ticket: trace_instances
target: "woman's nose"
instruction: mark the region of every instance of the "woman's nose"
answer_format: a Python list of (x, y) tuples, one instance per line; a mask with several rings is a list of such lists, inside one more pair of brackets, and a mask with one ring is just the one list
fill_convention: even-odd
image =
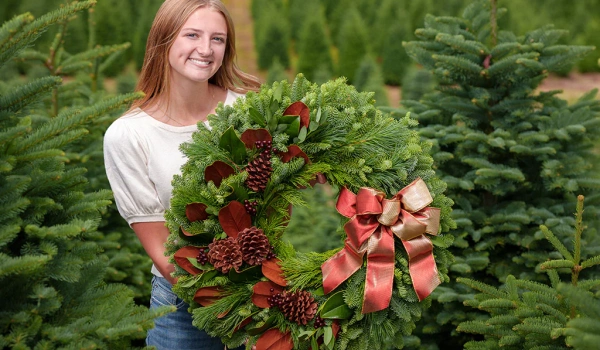
[(198, 44), (196, 49), (198, 53), (204, 56), (207, 56), (212, 55), (213, 51), (211, 47), (211, 45), (210, 41), (202, 41), (202, 42)]

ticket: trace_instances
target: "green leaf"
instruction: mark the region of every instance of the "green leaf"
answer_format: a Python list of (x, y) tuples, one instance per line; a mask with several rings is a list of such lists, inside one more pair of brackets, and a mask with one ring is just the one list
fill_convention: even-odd
[(279, 101), (275, 98), (274, 97), (271, 101), (270, 107), (270, 111), (269, 109), (271, 115), (275, 114), (275, 113), (279, 108)]
[(280, 117), (278, 123), (281, 124), (290, 124), (294, 122), (295, 120), (299, 120), (300, 117), (295, 115), (284, 115)]
[(228, 276), (230, 281), (237, 283), (241, 283), (246, 282), (260, 278), (261, 274), (261, 269), (259, 265), (256, 265), (243, 270), (238, 273), (233, 269), (230, 270)]
[(298, 133), (298, 138), (300, 142), (302, 142), (306, 139), (307, 133), (307, 129), (304, 125), (300, 130), (299, 135)]
[(247, 188), (238, 184), (234, 184), (228, 187), (232, 190), (231, 191), (230, 193), (227, 197), (228, 200), (236, 200), (240, 202), (243, 202), (244, 200), (249, 198), (249, 196)]
[(287, 128), (285, 132), (287, 134), (292, 138), (298, 136), (300, 127), (300, 119), (301, 118), (297, 117), (296, 118)]
[(206, 271), (214, 269), (211, 265), (200, 265), (197, 261), (196, 257), (187, 257), (187, 260), (195, 267), (201, 270), (206, 270)]
[(319, 126), (319, 122), (314, 121), (310, 123), (309, 127), (309, 131), (312, 132), (316, 130)]
[(339, 291), (331, 296), (323, 305), (320, 314), (320, 318), (337, 319), (348, 319), (353, 315), (353, 311), (345, 304), (343, 297), (343, 291)]
[(266, 121), (263, 115), (261, 115), (259, 111), (252, 107), (250, 107), (249, 110), (249, 114), (250, 118), (254, 123), (258, 124), (262, 127), (265, 127), (266, 125)]
[(248, 334), (252, 336), (257, 335), (262, 333), (271, 327), (275, 320), (276, 316), (277, 315), (271, 315), (264, 323), (262, 326), (251, 328), (249, 328), (246, 330)]
[(322, 111), (321, 107), (319, 107), (316, 114), (315, 120), (318, 124), (320, 122)]
[(278, 104), (281, 103), (282, 99), (282, 95), (283, 93), (282, 89), (283, 89), (281, 84), (278, 84), (276, 88), (273, 93), (273, 98)]
[(312, 338), (311, 339), (311, 350), (318, 350), (319, 348), (317, 341), (318, 340), (314, 337)]
[(312, 293), (315, 295), (319, 296), (323, 296), (325, 295), (323, 287), (319, 287), (319, 288), (313, 291)]
[(219, 273), (218, 271), (213, 269), (213, 270), (206, 271), (206, 272), (202, 274), (200, 279), (198, 281), (202, 283), (212, 279)]
[(331, 347), (330, 347), (330, 343), (334, 343), (333, 342), (334, 338), (333, 337), (333, 331), (331, 326), (328, 326), (324, 328), (324, 344), (329, 348), (331, 348), (332, 348), (333, 344), (331, 344)]
[(246, 149), (244, 144), (235, 132), (233, 126), (230, 126), (221, 137), (219, 144), (220, 147), (226, 150), (230, 153), (232, 157), (234, 162), (239, 164), (242, 163), (246, 156)]
[(179, 286), (183, 287), (184, 288), (189, 288), (191, 287), (198, 282), (202, 278), (203, 274), (199, 274), (194, 276), (193, 277), (188, 279), (184, 282), (180, 282), (181, 280), (178, 282)]

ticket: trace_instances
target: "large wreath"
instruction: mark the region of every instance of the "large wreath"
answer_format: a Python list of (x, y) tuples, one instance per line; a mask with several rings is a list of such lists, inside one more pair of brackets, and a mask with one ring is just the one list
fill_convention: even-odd
[[(452, 242), (452, 236), (442, 235), (452, 223), (449, 217), (451, 201), (442, 194), (446, 185), (435, 176), (428, 146), (412, 128), (417, 123), (408, 116), (397, 120), (375, 108), (371, 93), (360, 93), (340, 79), (320, 85), (311, 83), (299, 74), (292, 84), (285, 81), (263, 86), (258, 93), (251, 92), (230, 106), (220, 106), (215, 115), (209, 116), (211, 130), (200, 124), (191, 141), (180, 148), (189, 159), (182, 169), (182, 176), (175, 176), (171, 208), (165, 215), (170, 234), (166, 252), (172, 257), (179, 279), (173, 290), (189, 304), (195, 326), (221, 339), (230, 347), (246, 344), (260, 349), (366, 349), (394, 345), (402, 347), (404, 336), (410, 335), (425, 303), (421, 303), (441, 281), (447, 280), (447, 268), (451, 255), (446, 249)], [(340, 214), (340, 248), (323, 253), (299, 253), (288, 243), (280, 239), (287, 226), (293, 205), (303, 205), (301, 189), (327, 181), (338, 193), (337, 209)]]

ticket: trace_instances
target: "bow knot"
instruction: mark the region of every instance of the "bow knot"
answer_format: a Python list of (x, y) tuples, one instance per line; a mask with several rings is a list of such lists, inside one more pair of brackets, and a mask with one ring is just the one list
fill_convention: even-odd
[(429, 295), (440, 282), (432, 252), (432, 243), (424, 234), (438, 234), (440, 214), (439, 208), (427, 207), (433, 200), (424, 182), (419, 178), (404, 188), (390, 199), (386, 199), (384, 193), (371, 188), (361, 188), (356, 195), (345, 188), (341, 190), (336, 207), (339, 212), (350, 219), (344, 227), (347, 237), (345, 247), (322, 265), (324, 291), (328, 293), (336, 288), (361, 267), (364, 255), (367, 254), (367, 273), (362, 313), (378, 311), (386, 308), (391, 298), (395, 263), (394, 246), (394, 235), (401, 239), (409, 257), (409, 269), (415, 290), (420, 301)]

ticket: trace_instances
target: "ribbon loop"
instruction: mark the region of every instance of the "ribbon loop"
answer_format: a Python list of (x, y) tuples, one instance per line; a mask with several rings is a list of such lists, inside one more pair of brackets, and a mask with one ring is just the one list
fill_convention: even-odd
[(424, 234), (437, 235), (439, 230), (440, 212), (439, 208), (427, 207), (433, 200), (424, 181), (419, 178), (401, 190), (391, 199), (385, 199), (385, 193), (371, 188), (361, 188), (356, 195), (344, 187), (341, 191), (336, 206), (339, 213), (351, 219), (344, 227), (347, 237), (344, 248), (322, 264), (324, 293), (331, 292), (362, 267), (364, 255), (367, 255), (367, 270), (362, 313), (374, 312), (387, 308), (391, 299), (395, 265), (394, 234), (400, 239), (407, 252), (409, 259), (409, 270), (415, 291), (420, 301), (427, 296), (441, 283), (433, 255), (433, 244)]

